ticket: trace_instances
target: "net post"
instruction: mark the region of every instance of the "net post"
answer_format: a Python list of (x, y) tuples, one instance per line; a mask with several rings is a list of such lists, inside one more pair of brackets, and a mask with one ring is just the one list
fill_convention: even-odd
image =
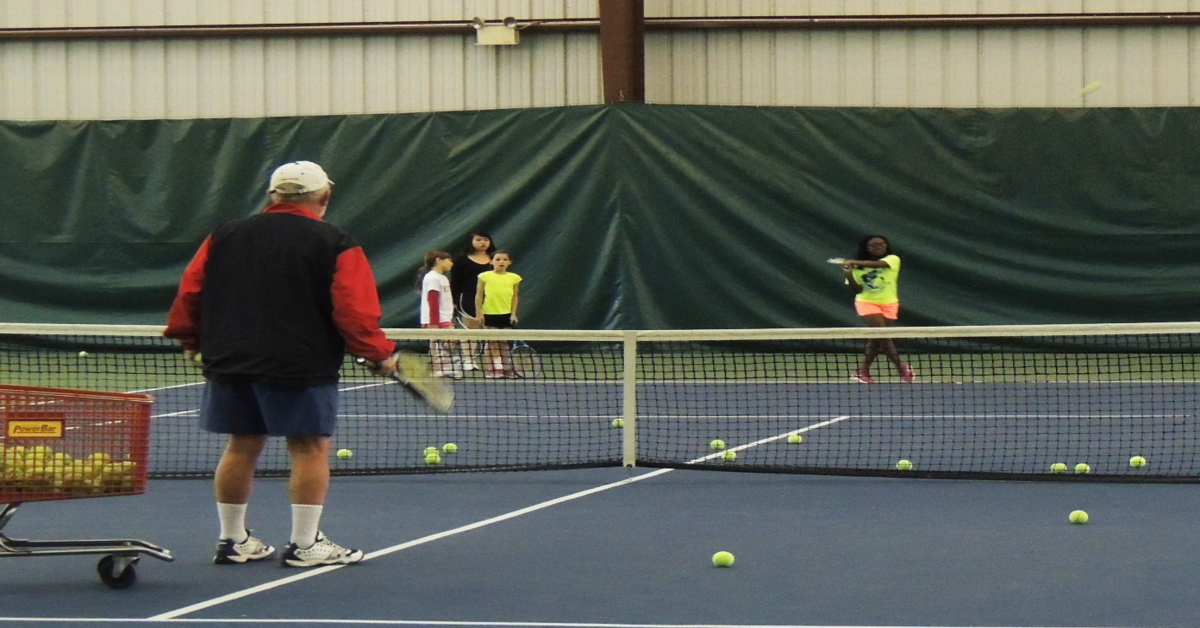
[(637, 384), (637, 331), (628, 330), (623, 333), (623, 406), (622, 410), (623, 426), (622, 430), (623, 440), (623, 466), (631, 469), (636, 466), (637, 448), (636, 426), (637, 410), (636, 388)]

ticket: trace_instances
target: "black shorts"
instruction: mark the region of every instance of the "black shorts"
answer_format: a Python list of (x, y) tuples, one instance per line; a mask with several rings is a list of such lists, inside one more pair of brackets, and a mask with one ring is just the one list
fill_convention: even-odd
[(484, 324), (486, 327), (499, 329), (512, 328), (511, 314), (484, 314)]

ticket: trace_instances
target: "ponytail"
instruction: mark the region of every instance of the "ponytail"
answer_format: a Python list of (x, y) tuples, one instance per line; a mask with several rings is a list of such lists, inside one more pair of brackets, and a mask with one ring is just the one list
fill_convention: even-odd
[(439, 260), (453, 258), (450, 254), (444, 251), (439, 250), (435, 250), (427, 253), (424, 258), (424, 264), (418, 271), (415, 286), (416, 291), (419, 293), (422, 288), (424, 278), (433, 268)]

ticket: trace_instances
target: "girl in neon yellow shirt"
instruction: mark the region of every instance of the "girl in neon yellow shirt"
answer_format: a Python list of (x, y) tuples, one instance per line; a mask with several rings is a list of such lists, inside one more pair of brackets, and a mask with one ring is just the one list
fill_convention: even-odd
[[(492, 263), (494, 270), (481, 273), (478, 277), (475, 304), (477, 316), (475, 320), (490, 328), (512, 328), (518, 323), (519, 289), (522, 278), (518, 274), (507, 271), (514, 260), (508, 251), (496, 250), (492, 257)], [(518, 377), (513, 366), (509, 343), (504, 341), (490, 341), (486, 350), (487, 366), (484, 377), (491, 378)]]
[[(884, 236), (872, 235), (860, 241), (855, 259), (847, 260), (842, 264), (846, 281), (856, 293), (855, 303), (856, 311), (867, 325), (873, 327), (885, 327), (894, 323), (898, 316), (899, 303), (897, 285), (901, 259), (891, 251), (889, 242)], [(867, 341), (865, 353), (858, 369), (850, 376), (854, 380), (865, 383), (873, 383), (870, 368), (881, 349), (895, 366), (903, 381), (909, 383), (915, 380), (912, 367), (902, 362), (893, 341), (887, 338), (873, 339)]]

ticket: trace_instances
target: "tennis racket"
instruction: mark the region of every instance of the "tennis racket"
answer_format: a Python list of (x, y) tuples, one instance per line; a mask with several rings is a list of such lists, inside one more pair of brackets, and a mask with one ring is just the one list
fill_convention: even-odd
[[(397, 371), (390, 377), (402, 385), (408, 393), (441, 413), (447, 413), (453, 406), (455, 399), (454, 393), (451, 387), (443, 381), (433, 378), (429, 367), (422, 358), (414, 354), (403, 352), (397, 352)], [(362, 365), (368, 365), (369, 361), (359, 356), (355, 362)]]
[(542, 361), (540, 356), (537, 351), (524, 342), (519, 340), (511, 342), (511, 357), (514, 370), (521, 378), (528, 379), (540, 378), (542, 375)]
[(471, 317), (461, 310), (460, 309), (456, 317), (456, 322), (461, 328), (473, 330), (482, 328), (482, 322), (472, 317)]

